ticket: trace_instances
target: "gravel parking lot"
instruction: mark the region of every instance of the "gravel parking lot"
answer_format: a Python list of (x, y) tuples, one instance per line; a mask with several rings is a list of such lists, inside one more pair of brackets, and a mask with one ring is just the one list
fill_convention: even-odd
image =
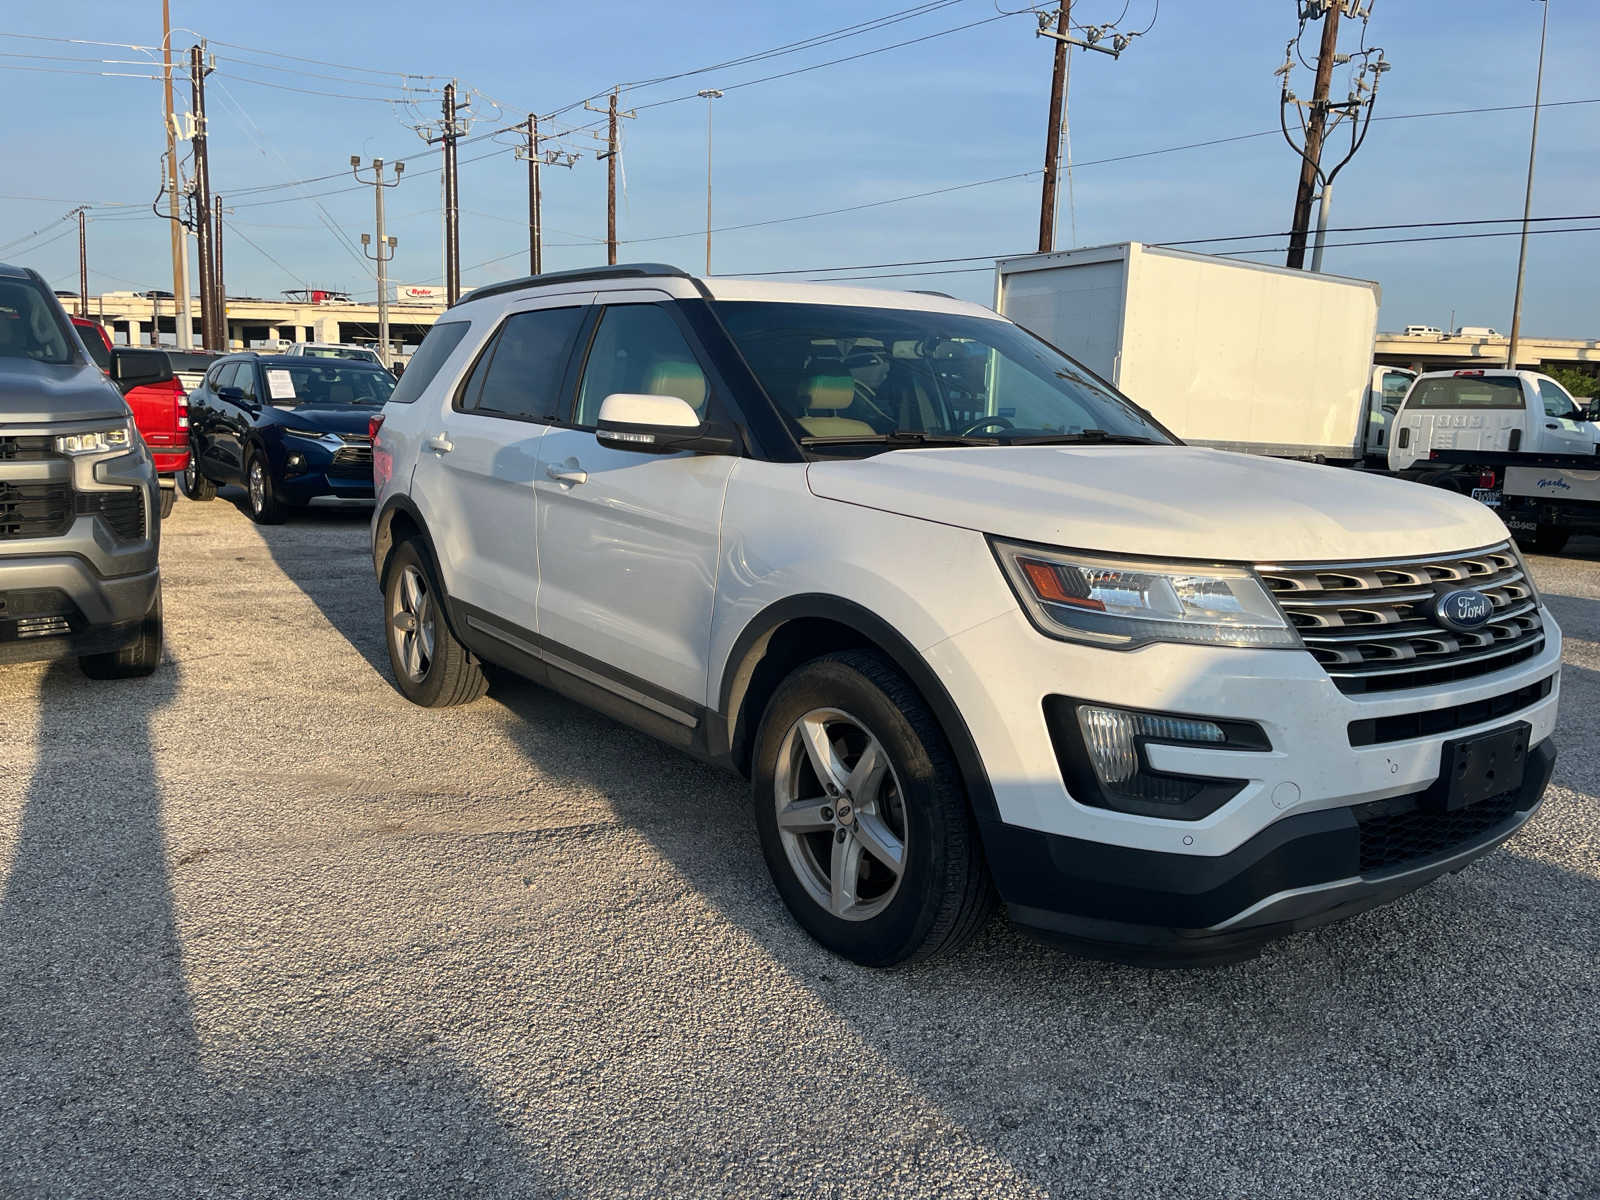
[(916, 969), (873, 974), (822, 953), (791, 923), (764, 874), (742, 784), (532, 686), (504, 679), (470, 709), (414, 709), (390, 685), (363, 510), (320, 510), (271, 530), (243, 517), (236, 488), (208, 506), (180, 501), (163, 535), (169, 661), (148, 681), (91, 684), (71, 665), (0, 671), (7, 735), (0, 754), (0, 1196), (1266, 1196), (1592, 1196), (1600, 1194), (1600, 753), (1600, 541), (1535, 566), (1568, 637), (1557, 784), (1530, 828), (1490, 858), (1395, 905), (1276, 945), (1255, 961), (1219, 970), (1158, 972), (1087, 963), (1022, 937), (998, 919), (966, 952)]

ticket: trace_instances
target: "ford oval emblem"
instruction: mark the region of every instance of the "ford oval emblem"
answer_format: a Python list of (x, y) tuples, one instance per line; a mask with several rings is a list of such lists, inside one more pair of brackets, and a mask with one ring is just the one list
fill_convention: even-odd
[(1468, 631), (1482, 626), (1492, 615), (1494, 607), (1490, 597), (1474, 589), (1459, 589), (1445, 592), (1438, 597), (1434, 607), (1434, 614), (1439, 623), (1451, 630)]

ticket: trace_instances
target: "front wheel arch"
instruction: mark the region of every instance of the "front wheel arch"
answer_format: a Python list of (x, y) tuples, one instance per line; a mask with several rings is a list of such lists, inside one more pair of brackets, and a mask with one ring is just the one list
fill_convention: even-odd
[(726, 715), (730, 758), (743, 775), (749, 775), (755, 733), (764, 713), (766, 703), (784, 676), (803, 663), (844, 649), (870, 649), (882, 653), (905, 675), (932, 711), (954, 756), (980, 829), (1000, 819), (987, 774), (970, 732), (954, 700), (924, 658), (892, 624), (865, 606), (833, 595), (809, 594), (789, 597), (769, 606), (749, 622), (736, 640), (722, 672), (718, 711)]

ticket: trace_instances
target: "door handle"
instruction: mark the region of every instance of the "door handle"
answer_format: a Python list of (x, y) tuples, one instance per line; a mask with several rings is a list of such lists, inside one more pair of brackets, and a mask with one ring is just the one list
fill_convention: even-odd
[(442, 433), (428, 438), (425, 444), (430, 449), (440, 453), (447, 453), (453, 451), (453, 443)]
[(1556, 430), (1560, 428), (1559, 423), (1549, 422), (1546, 424), (1546, 428), (1552, 430)]
[(546, 475), (550, 480), (567, 485), (577, 485), (586, 483), (589, 475), (586, 471), (575, 465), (570, 468), (549, 463), (546, 468)]

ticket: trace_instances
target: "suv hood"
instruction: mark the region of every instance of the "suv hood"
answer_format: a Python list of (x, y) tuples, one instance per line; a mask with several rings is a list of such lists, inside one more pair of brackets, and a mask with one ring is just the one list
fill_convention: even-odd
[(87, 362), (63, 365), (42, 364), (28, 359), (0, 357), (0, 424), (37, 424), (128, 417), (128, 406), (99, 367)]
[(815, 462), (808, 466), (808, 484), (816, 496), (1025, 541), (1110, 554), (1253, 563), (1399, 558), (1479, 548), (1508, 538), (1504, 525), (1487, 507), (1452, 492), (1357, 471), (1221, 451), (1178, 446), (1091, 445), (894, 450), (863, 460)]

